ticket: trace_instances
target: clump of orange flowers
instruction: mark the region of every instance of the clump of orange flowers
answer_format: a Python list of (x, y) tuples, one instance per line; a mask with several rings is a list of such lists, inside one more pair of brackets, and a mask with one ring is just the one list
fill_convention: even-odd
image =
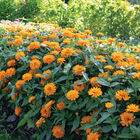
[(16, 64), (16, 63), (15, 59), (11, 59), (13, 60), (9, 60), (7, 63), (8, 68), (9, 67), (17, 65)]

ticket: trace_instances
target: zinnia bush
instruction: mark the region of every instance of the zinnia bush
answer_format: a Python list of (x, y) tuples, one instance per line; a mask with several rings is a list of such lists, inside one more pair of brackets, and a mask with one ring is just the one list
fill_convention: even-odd
[(140, 113), (139, 105), (140, 95), (140, 60), (139, 56), (140, 48), (139, 46), (130, 46), (123, 42), (119, 42), (114, 38), (106, 38), (103, 33), (98, 33), (97, 36), (92, 36), (92, 32), (90, 30), (86, 30), (83, 32), (79, 32), (75, 29), (69, 28), (63, 29), (57, 25), (52, 24), (48, 25), (44, 23), (40, 24), (32, 23), (25, 24), (20, 22), (9, 24), (2, 22), (0, 26), (4, 32), (0, 32), (0, 99), (10, 106), (12, 111), (19, 119), (17, 126), (17, 128), (27, 125), (30, 128), (36, 128), (35, 134), (32, 137), (36, 139), (45, 139), (49, 140), (51, 137), (55, 139), (61, 138), (66, 140), (68, 139), (80, 138), (90, 140), (109, 140), (107, 139), (115, 140), (125, 138), (139, 139), (140, 137), (139, 117)]

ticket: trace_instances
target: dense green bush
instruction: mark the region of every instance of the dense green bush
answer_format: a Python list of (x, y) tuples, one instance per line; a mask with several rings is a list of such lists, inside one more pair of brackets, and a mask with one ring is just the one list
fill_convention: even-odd
[(0, 14), (0, 19), (8, 19), (13, 20), (16, 18), (21, 18), (23, 17), (31, 21), (39, 22), (56, 23), (63, 27), (71, 27), (76, 28), (82, 30), (88, 29), (92, 30), (93, 33), (102, 32), (110, 36), (115, 37), (113, 36), (118, 36), (124, 39), (128, 39), (131, 36), (137, 38), (139, 37), (138, 26), (139, 28), (140, 10), (139, 5), (136, 5), (132, 6), (129, 2), (120, 0), (116, 0), (112, 1), (108, 0), (104, 1), (98, 0), (70, 0), (66, 5), (64, 1), (60, 0), (39, 0), (41, 1), (33, 0), (28, 0), (25, 8), (23, 1), (19, 0), (16, 4), (14, 4), (14, 0), (0, 0), (1, 10), (0, 8), (1, 16)]

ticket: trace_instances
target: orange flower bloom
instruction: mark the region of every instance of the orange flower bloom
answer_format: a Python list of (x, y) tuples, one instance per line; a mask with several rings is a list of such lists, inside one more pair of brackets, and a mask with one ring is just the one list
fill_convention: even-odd
[(25, 84), (25, 81), (23, 80), (18, 80), (16, 83), (16, 89), (19, 90), (23, 87), (20, 85)]
[(35, 41), (31, 43), (30, 46), (31, 49), (35, 49), (36, 50), (40, 48), (40, 42)]
[(9, 77), (13, 77), (11, 76), (15, 75), (16, 71), (15, 68), (10, 68), (6, 70), (6, 75)]
[(113, 43), (117, 42), (116, 41), (116, 39), (112, 38), (108, 38), (107, 40), (108, 44)]
[[(50, 79), (52, 77), (50, 76), (46, 76), (48, 75), (41, 77), (42, 78), (46, 80)], [(42, 73), (44, 74), (49, 74), (53, 73), (49, 70), (47, 70)]]
[(36, 97), (35, 96), (31, 96), (28, 101), (30, 103), (36, 99)]
[(8, 67), (15, 66), (16, 64), (16, 63), (15, 59), (8, 61), (7, 64)]
[(114, 104), (110, 102), (106, 102), (108, 103), (105, 103), (105, 107), (107, 108), (111, 108), (115, 105)]
[(18, 93), (14, 93), (13, 97), (12, 95), (11, 98), (13, 100), (17, 99), (16, 98), (17, 95), (18, 97)]
[(101, 88), (95, 87), (91, 88), (88, 92), (88, 94), (92, 97), (98, 98), (97, 97), (102, 95), (103, 94), (101, 90)]
[(107, 78), (108, 77), (108, 73), (99, 73), (98, 77), (106, 77)]
[(28, 81), (32, 79), (32, 74), (28, 73), (27, 73), (23, 75), (22, 78), (24, 81)]
[(3, 70), (1, 71), (0, 72), (0, 81), (4, 80), (6, 76), (6, 72)]
[(133, 76), (131, 77), (134, 78), (140, 79), (140, 72), (135, 72)]
[(98, 32), (100, 33), (97, 33), (98, 36), (103, 36), (105, 34)]
[(92, 31), (90, 30), (85, 30), (84, 33), (89, 34), (91, 35), (92, 33)]
[(63, 43), (64, 44), (70, 44), (71, 42), (72, 41), (68, 38), (64, 40)]
[(119, 101), (123, 99), (124, 100), (126, 101), (130, 99), (129, 94), (130, 93), (128, 93), (124, 90), (121, 90), (117, 91), (115, 96)]
[(65, 62), (65, 58), (58, 58), (57, 61), (57, 63), (63, 64)]
[[(84, 84), (80, 84), (73, 86), (74, 90), (79, 91), (77, 92), (82, 91), (85, 89), (85, 84), (83, 83)], [(74, 82), (74, 84), (80, 81), (78, 80)]]
[(123, 57), (124, 59), (123, 53), (119, 52), (115, 52), (111, 54), (111, 57), (113, 61), (118, 62), (123, 60)]
[(36, 59), (35, 59), (31, 61), (30, 64), (30, 68), (34, 70), (35, 69), (39, 69), (41, 65), (41, 61), (40, 61)]
[(126, 112), (139, 112), (140, 111), (139, 106), (140, 105), (131, 104), (129, 105), (127, 105)]
[(17, 52), (15, 56), (15, 57), (17, 61), (18, 61), (23, 58), (19, 57), (21, 56), (25, 57), (25, 53), (23, 52)]
[(79, 40), (78, 42), (78, 46), (83, 46), (87, 45), (90, 46), (90, 44), (89, 40)]
[(61, 55), (60, 53), (61, 57), (62, 57), (66, 58), (73, 55), (74, 51), (72, 48), (65, 48), (61, 51)]
[(90, 132), (87, 136), (87, 140), (99, 140), (100, 135), (99, 134), (98, 132), (92, 133), (94, 132)]
[(136, 58), (135, 58), (131, 56), (132, 57), (128, 57), (126, 61), (129, 65), (130, 66), (134, 65), (139, 62), (138, 61)]
[(40, 112), (42, 117), (49, 118), (51, 114), (51, 108), (47, 108), (43, 107)]
[(22, 110), (22, 108), (18, 106), (19, 107), (16, 107), (15, 111), (15, 115), (18, 116), (21, 114)]
[(129, 65), (127, 62), (123, 61), (119, 62), (118, 62), (116, 66), (117, 67), (128, 67)]
[(61, 125), (56, 125), (58, 126), (54, 126), (52, 130), (53, 136), (56, 138), (60, 139), (60, 138), (64, 137), (65, 131), (65, 129), (63, 132), (62, 127)]
[(122, 126), (129, 126), (131, 123), (132, 125), (132, 123), (134, 120), (135, 116), (132, 115), (134, 114), (125, 112), (120, 115), (121, 119), (121, 122), (120, 122)]
[(42, 116), (36, 123), (37, 128), (41, 127), (42, 123), (45, 123), (46, 122), (44, 118)]
[(84, 116), (81, 121), (80, 123), (90, 123), (92, 118), (91, 116)]
[(67, 99), (72, 101), (77, 99), (78, 97), (79, 99), (79, 92), (75, 90), (70, 90), (67, 94), (67, 96), (66, 94)]
[(58, 104), (57, 102), (57, 106), (58, 110), (63, 110), (63, 108), (67, 105), (63, 102), (59, 102)]
[(56, 103), (55, 102), (54, 100), (50, 100), (44, 107), (45, 107), (45, 109), (51, 108), (52, 104)]
[(92, 77), (90, 80), (91, 83), (93, 87), (101, 87), (101, 86), (96, 80), (99, 78), (97, 77)]
[(52, 55), (45, 55), (43, 58), (43, 62), (49, 64), (51, 64), (54, 60), (55, 62), (55, 57)]
[(140, 63), (136, 63), (134, 67), (136, 70), (140, 70)]
[(56, 91), (56, 87), (54, 83), (48, 83), (44, 88), (44, 92), (47, 96), (54, 95), (54, 94)]
[(125, 43), (119, 42), (118, 45), (118, 47), (125, 47), (127, 45)]
[(110, 65), (108, 65), (103, 68), (109, 70), (113, 71), (114, 67)]
[(16, 46), (20, 46), (18, 45), (23, 44), (23, 40), (22, 37), (19, 36), (16, 38), (15, 39), (13, 44)]
[(115, 72), (114, 71), (113, 75), (125, 75), (125, 72), (121, 70), (119, 70)]
[(103, 55), (99, 55), (97, 56), (93, 56), (98, 60), (105, 58)]
[(77, 72), (75, 73), (73, 74), (76, 75), (82, 76), (82, 72), (85, 72), (86, 70), (87, 69), (83, 66), (81, 65), (77, 65), (73, 67), (73, 71), (71, 72)]

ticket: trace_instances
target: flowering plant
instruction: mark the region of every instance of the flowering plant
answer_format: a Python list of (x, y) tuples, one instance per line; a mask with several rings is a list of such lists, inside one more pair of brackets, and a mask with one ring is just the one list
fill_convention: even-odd
[(3, 31), (0, 35), (0, 99), (5, 101), (14, 110), (15, 114), (20, 120), (17, 126), (19, 128), (26, 125), (30, 128), (38, 128), (36, 132), (33, 136), (34, 138), (43, 139), (45, 138), (49, 140), (52, 135), (55, 138), (72, 139), (76, 137), (81, 137), (88, 140), (95, 139), (103, 139), (140, 138), (139, 115), (139, 107), (138, 102), (140, 98), (139, 92), (140, 90), (140, 60), (139, 58), (140, 46), (128, 46), (127, 44), (120, 42), (113, 38), (105, 38), (103, 33), (98, 33), (97, 36), (91, 36), (92, 32), (90, 30), (86, 30), (83, 32), (78, 32), (76, 29), (70, 28), (63, 29), (55, 24), (51, 24), (39, 23), (41, 24), (32, 23), (24, 24), (20, 22), (9, 25), (4, 22), (0, 24)]

